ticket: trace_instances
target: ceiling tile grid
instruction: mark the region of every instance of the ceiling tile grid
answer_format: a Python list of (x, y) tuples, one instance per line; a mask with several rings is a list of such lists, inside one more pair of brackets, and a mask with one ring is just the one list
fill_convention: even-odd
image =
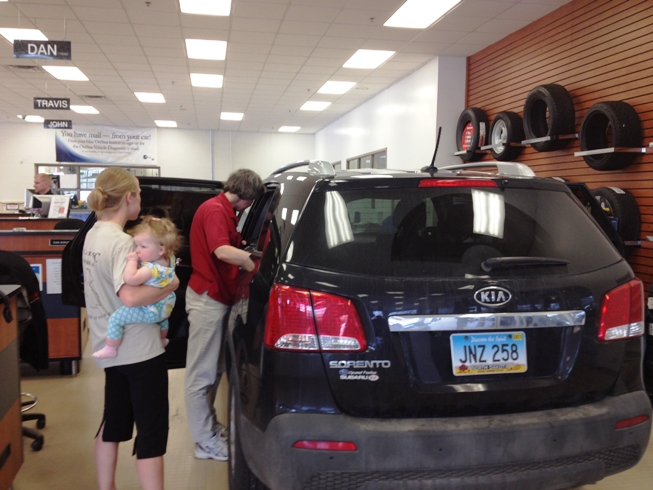
[[(385, 28), (383, 24), (405, 0), (232, 0), (231, 16), (223, 17), (182, 14), (177, 0), (12, 0), (0, 3), (0, 27), (40, 29), (50, 40), (68, 40), (73, 44), (71, 61), (48, 61), (13, 57), (13, 45), (0, 37), (0, 121), (25, 124), (16, 115), (37, 114), (47, 119), (66, 118), (77, 124), (103, 124), (124, 127), (155, 127), (154, 119), (176, 119), (179, 128), (188, 129), (275, 132), (283, 125), (302, 126), (298, 133), (313, 134), (439, 56), (469, 56), (568, 2), (564, 0), (463, 0), (453, 11), (426, 29)], [(227, 40), (225, 61), (196, 60), (187, 58), (185, 39)], [(397, 53), (375, 70), (348, 69), (341, 66), (360, 48), (392, 50)], [(73, 112), (33, 110), (34, 97), (68, 97), (74, 105), (93, 105), (101, 114), (84, 116)], [(39, 67), (49, 64), (76, 66), (91, 79), (87, 82), (58, 81)], [(190, 85), (190, 72), (223, 75), (223, 88), (197, 88)], [(316, 93), (328, 80), (357, 82), (349, 92), (339, 95)], [(155, 92), (163, 94), (166, 104), (140, 103), (133, 92)], [(299, 110), (309, 100), (332, 102), (323, 112)], [(244, 113), (243, 121), (224, 121), (219, 118), (222, 111)]]

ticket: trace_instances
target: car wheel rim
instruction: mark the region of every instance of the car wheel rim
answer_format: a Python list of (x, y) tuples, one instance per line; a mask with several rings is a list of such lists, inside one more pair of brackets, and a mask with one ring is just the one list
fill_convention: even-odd
[(507, 127), (504, 121), (500, 120), (496, 122), (492, 131), (492, 144), (496, 152), (499, 153), (503, 152), (506, 146), (507, 142)]

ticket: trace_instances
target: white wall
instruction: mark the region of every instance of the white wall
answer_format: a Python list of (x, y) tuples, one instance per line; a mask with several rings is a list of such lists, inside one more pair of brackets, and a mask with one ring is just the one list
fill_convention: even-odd
[[(161, 166), (161, 176), (172, 177), (225, 180), (232, 171), (241, 168), (250, 168), (256, 171), (264, 178), (281, 166), (294, 161), (314, 158), (314, 136), (277, 133), (257, 133), (171, 129), (157, 129), (157, 161), (155, 165)], [(0, 200), (23, 200), (24, 189), (33, 187), (34, 164), (56, 164), (54, 131), (44, 129), (42, 125), (27, 123), (0, 123), (0, 170), (2, 174), (0, 181)]]
[(455, 138), (456, 126), (460, 113), (465, 109), (466, 58), (448, 57), (439, 57), (317, 133), (315, 139), (316, 158), (333, 162), (339, 161), (344, 162), (348, 158), (387, 148), (388, 167), (398, 169), (416, 169), (430, 164), (435, 147), (437, 127), (442, 125), (442, 132), (436, 165), (459, 164), (461, 159), (452, 155), (456, 150)]

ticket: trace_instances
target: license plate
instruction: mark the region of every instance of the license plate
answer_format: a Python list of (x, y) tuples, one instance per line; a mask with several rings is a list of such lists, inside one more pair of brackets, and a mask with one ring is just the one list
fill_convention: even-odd
[(453, 371), (456, 376), (514, 373), (524, 373), (527, 369), (526, 341), (524, 332), (493, 332), (491, 333), (463, 334), (452, 334), (450, 338)]

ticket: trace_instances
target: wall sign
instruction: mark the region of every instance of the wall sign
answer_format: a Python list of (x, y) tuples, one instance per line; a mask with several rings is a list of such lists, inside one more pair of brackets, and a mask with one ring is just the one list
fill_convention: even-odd
[(14, 40), (14, 57), (17, 58), (43, 59), (52, 60), (71, 60), (71, 41), (42, 41)]
[(72, 129), (73, 125), (71, 120), (44, 120), (44, 129)]
[(34, 109), (62, 110), (70, 110), (70, 98), (48, 98), (34, 97)]
[(73, 130), (59, 128), (55, 130), (55, 140), (56, 162), (63, 162), (117, 163), (133, 165), (149, 165), (156, 164), (157, 158), (157, 129), (130, 129), (101, 126), (78, 126)]

